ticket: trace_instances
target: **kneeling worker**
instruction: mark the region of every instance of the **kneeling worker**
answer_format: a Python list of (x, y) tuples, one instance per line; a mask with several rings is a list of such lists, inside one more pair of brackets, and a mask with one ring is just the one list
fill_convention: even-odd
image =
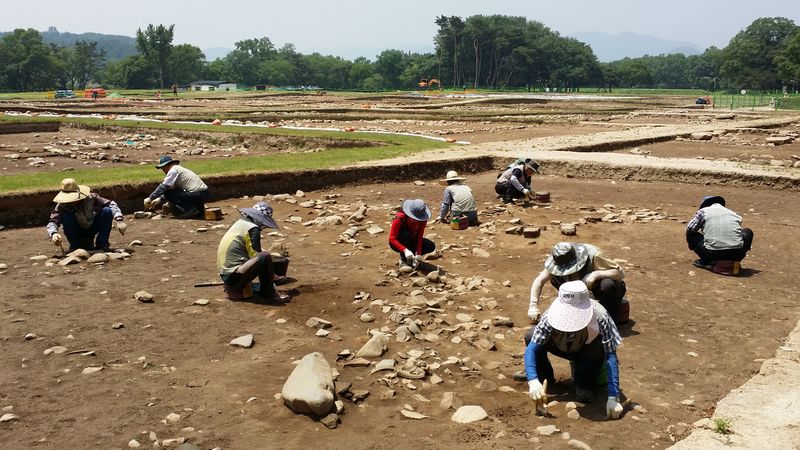
[(534, 173), (539, 173), (539, 165), (536, 161), (530, 160), (520, 163), (519, 160), (499, 175), (496, 181), (495, 191), (502, 199), (504, 203), (511, 203), (514, 199), (519, 198), (527, 197), (531, 195), (531, 178)]
[(166, 176), (162, 182), (144, 201), (144, 209), (154, 209), (163, 203), (165, 198), (170, 204), (174, 215), (178, 219), (198, 218), (203, 216), (206, 202), (209, 198), (209, 193), (207, 185), (192, 171), (180, 165), (180, 160), (174, 160), (169, 156), (163, 156), (155, 167), (162, 170)]
[(588, 289), (582, 281), (572, 281), (560, 285), (558, 297), (542, 316), (538, 324), (526, 334), (526, 347), (524, 355), (525, 369), (529, 387), (529, 396), (538, 403), (544, 399), (546, 393), (542, 382), (546, 380), (551, 386), (555, 381), (555, 375), (547, 354), (550, 353), (569, 360), (577, 402), (590, 403), (593, 399), (592, 387), (597, 385), (605, 365), (607, 382), (607, 393), (606, 412), (609, 419), (619, 419), (624, 409), (620, 401), (619, 376), (619, 368), (616, 350), (622, 340), (616, 327), (606, 311), (599, 303), (590, 299)]
[(466, 185), (461, 182), (466, 179), (459, 176), (456, 171), (449, 171), (443, 181), (447, 186), (444, 191), (444, 196), (441, 205), (441, 209), (439, 219), (442, 223), (447, 223), (447, 217), (449, 212), (451, 218), (468, 217), (470, 227), (479, 225), (476, 203), (471, 189)]
[(431, 211), (422, 199), (408, 199), (403, 202), (402, 211), (398, 212), (392, 222), (389, 237), (389, 247), (400, 254), (399, 268), (407, 267), (416, 268), (424, 255), (435, 251), (435, 245), (431, 240), (424, 238), (424, 233), (428, 220), (431, 216)]
[(742, 217), (725, 207), (726, 203), (722, 196), (708, 196), (703, 198), (699, 208), (686, 227), (686, 239), (690, 250), (694, 251), (700, 258), (693, 263), (698, 267), (712, 269), (715, 263), (721, 261), (728, 261), (732, 262), (728, 273), (735, 275), (740, 271), (740, 263), (751, 248), (754, 235), (752, 230), (748, 228), (742, 228)]
[(59, 226), (63, 225), (63, 229), (69, 243), (68, 253), (78, 249), (110, 251), (109, 241), (112, 222), (116, 221), (119, 233), (124, 235), (127, 227), (122, 213), (116, 202), (109, 200), (91, 192), (89, 186), (79, 185), (72, 177), (62, 180), (60, 193), (52, 200), (57, 204), (51, 213), (46, 228), (52, 242), (57, 246), (62, 247), (62, 237), (58, 232)]
[(226, 291), (241, 291), (258, 276), (260, 283), (260, 297), (269, 302), (286, 302), (290, 296), (277, 292), (273, 281), (274, 271), (272, 259), (269, 253), (261, 251), (261, 230), (267, 228), (279, 229), (272, 216), (272, 208), (267, 202), (259, 202), (251, 208), (244, 208), (239, 210), (242, 217), (230, 227), (222, 238), (218, 247), (217, 258), (217, 265), (220, 276), (223, 280)]

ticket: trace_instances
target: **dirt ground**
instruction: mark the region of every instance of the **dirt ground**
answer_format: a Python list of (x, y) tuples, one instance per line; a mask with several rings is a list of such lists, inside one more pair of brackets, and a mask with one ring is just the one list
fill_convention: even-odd
[[(431, 179), (423, 187), (408, 183), (353, 186), (306, 194), (306, 200), (342, 195), (321, 208), (346, 217), (361, 200), (370, 206), (367, 218), (387, 231), (373, 237), (362, 231), (357, 237), (361, 245), (335, 243), (347, 224), (306, 227), (288, 218), (314, 219), (321, 210), (274, 201), (281, 236), (265, 237), (265, 245), (284, 242), (292, 257), (288, 275), (298, 280), (285, 288), (297, 290), (291, 303), (281, 307), (223, 300), (221, 288), (193, 288), (195, 282), (216, 279), (214, 260), (218, 240), (236, 217), (235, 207), (251, 206), (252, 198), (217, 202), (228, 213), (222, 222), (158, 220), (132, 220), (124, 239), (114, 232), (111, 244), (123, 246), (135, 239), (143, 242), (127, 261), (47, 267), (29, 257), (55, 254), (43, 228), (3, 230), (0, 237), (3, 289), (0, 293), (0, 362), (0, 407), (19, 416), (19, 420), (0, 424), (2, 448), (126, 448), (131, 438), (149, 447), (151, 430), (159, 440), (183, 437), (205, 449), (296, 448), (564, 448), (562, 433), (540, 437), (534, 428), (549, 424), (595, 448), (663, 448), (688, 431), (686, 425), (711, 414), (717, 401), (756, 372), (762, 360), (771, 356), (799, 318), (793, 257), (800, 249), (795, 236), (799, 213), (797, 199), (782, 192), (689, 185), (570, 179), (546, 176), (535, 180), (535, 188), (552, 193), (552, 204), (502, 209), (493, 192), (493, 172), (468, 177), (479, 203), (485, 228), (454, 231), (446, 225), (431, 223), (427, 232), (444, 254), (434, 262), (449, 272), (449, 279), (484, 277), (483, 286), (458, 294), (454, 289), (428, 286), (427, 300), (440, 299), (441, 313), (419, 311), (424, 332), (438, 333), (438, 339), (391, 342), (386, 356), (401, 361), (416, 349), (422, 351), (429, 366), (456, 357), (458, 362), (433, 370), (445, 381), (435, 386), (426, 380), (394, 385), (395, 397), (383, 398), (382, 374), (335, 364), (340, 379), (371, 393), (362, 403), (348, 402), (339, 428), (331, 431), (310, 418), (291, 413), (276, 396), (298, 359), (310, 352), (320, 351), (333, 366), (340, 350), (357, 350), (368, 339), (368, 330), (397, 327), (373, 300), (402, 305), (413, 289), (410, 278), (388, 277), (398, 258), (386, 247), (391, 211), (403, 198), (422, 197), (437, 211), (442, 188)], [(510, 375), (522, 367), (523, 335), (529, 325), (526, 315), (531, 278), (540, 271), (551, 245), (565, 239), (596, 244), (625, 267), (633, 323), (623, 328), (624, 344), (619, 350), (621, 388), (630, 402), (621, 421), (604, 420), (604, 389), (597, 390), (595, 403), (579, 408), (581, 420), (567, 419), (563, 403), (574, 399), (566, 363), (554, 359), (558, 381), (552, 419), (536, 417), (524, 383), (512, 382)], [(722, 194), (755, 233), (754, 249), (744, 262), (744, 276), (729, 279), (694, 267), (683, 237), (684, 224), (704, 194)], [(512, 318), (515, 327), (475, 327), (479, 338), (495, 341), (496, 351), (481, 350), (465, 339), (458, 345), (434, 316), (452, 323), (457, 313), (471, 314), (479, 324), (500, 315)], [(580, 224), (577, 238), (565, 238), (551, 221), (577, 221), (605, 208), (657, 211), (663, 221)], [(471, 425), (456, 425), (439, 405), (444, 392), (454, 392), (465, 404), (483, 405), (491, 418)], [(512, 218), (547, 228), (536, 241), (503, 233)], [(331, 337), (318, 337), (304, 323), (312, 316), (333, 322)], [(250, 332), (256, 337), (253, 349), (234, 349), (227, 342)], [(519, 392), (482, 391), (475, 386), (484, 379)], [(132, 294), (143, 289), (156, 296), (153, 304), (139, 303)], [(409, 420), (399, 412), (407, 405), (429, 418)], [(360, 313), (368, 310), (377, 317), (374, 323), (359, 322)], [(44, 350), (59, 344), (69, 352), (44, 356)], [(472, 255), (474, 246), (490, 252), (488, 259)], [(556, 291), (547, 287), (542, 307), (550, 302)], [(104, 370), (86, 376), (80, 372), (90, 365)], [(368, 301), (353, 301), (359, 291), (371, 294)], [(182, 416), (176, 423), (164, 420), (170, 412)], [(192, 305), (200, 297), (212, 300), (208, 306)]]

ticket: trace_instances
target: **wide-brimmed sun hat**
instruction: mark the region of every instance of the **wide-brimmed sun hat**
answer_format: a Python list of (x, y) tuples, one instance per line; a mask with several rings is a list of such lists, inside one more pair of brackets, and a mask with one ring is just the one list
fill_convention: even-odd
[(447, 182), (448, 181), (464, 180), (467, 178), (461, 177), (460, 177), (456, 171), (452, 170), (451, 170), (447, 172), (446, 177), (443, 181)]
[(558, 296), (547, 311), (547, 322), (554, 328), (560, 331), (567, 332), (574, 332), (585, 328), (591, 321), (593, 314), (593, 309), (587, 286), (579, 280), (564, 283), (560, 286)]
[(524, 164), (525, 167), (530, 169), (534, 171), (534, 173), (540, 173), (539, 168), (540, 168), (540, 164), (536, 161), (532, 160), (527, 160)]
[(431, 216), (431, 211), (422, 199), (408, 199), (403, 202), (402, 207), (403, 212), (409, 217), (415, 220), (422, 221), (427, 221)]
[(243, 217), (249, 218), (254, 223), (260, 227), (266, 227), (276, 229), (280, 228), (272, 217), (273, 211), (272, 206), (266, 202), (258, 202), (251, 208), (243, 208), (238, 210)]
[(588, 262), (589, 252), (587, 247), (581, 244), (577, 243), (560, 242), (555, 245), (551, 251), (551, 253), (545, 263), (545, 269), (551, 274), (557, 276), (564, 276), (572, 274), (580, 270)]
[(726, 205), (725, 199), (721, 196), (705, 196), (702, 200), (699, 209), (701, 209), (712, 205), (718, 202), (722, 206)]
[(62, 180), (60, 192), (54, 197), (53, 201), (56, 203), (73, 203), (84, 199), (88, 197), (90, 193), (90, 188), (85, 185), (78, 185), (75, 179), (71, 178)]
[(174, 163), (180, 163), (180, 161), (178, 160), (174, 160), (169, 156), (162, 156), (159, 161), (157, 165), (154, 167), (159, 168), (161, 168), (167, 165)]

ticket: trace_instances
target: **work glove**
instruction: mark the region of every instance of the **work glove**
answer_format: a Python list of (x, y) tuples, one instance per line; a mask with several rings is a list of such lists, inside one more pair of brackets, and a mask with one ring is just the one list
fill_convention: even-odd
[(60, 234), (56, 233), (51, 236), (51, 239), (54, 245), (58, 246), (60, 245), (62, 241), (62, 237)]
[(529, 197), (531, 192), (529, 189), (523, 189), (523, 193), (525, 197)]
[(544, 387), (537, 378), (532, 380), (528, 381), (529, 387), (529, 395), (533, 401), (539, 403), (543, 402), (546, 395)]
[(153, 207), (152, 204), (152, 200), (149, 198), (145, 198), (143, 204), (145, 210), (149, 210)]
[(412, 264), (415, 262), (414, 255), (408, 248), (403, 251), (403, 255), (405, 259), (408, 264)]
[(618, 397), (610, 396), (609, 395), (606, 406), (607, 418), (612, 419), (618, 419), (621, 417), (624, 408), (620, 402)]
[(528, 312), (528, 316), (530, 320), (534, 323), (538, 323), (541, 314), (540, 311), (536, 305), (531, 305), (529, 308)]
[(117, 230), (120, 234), (124, 236), (125, 232), (127, 228), (127, 224), (123, 221), (117, 221), (116, 224)]

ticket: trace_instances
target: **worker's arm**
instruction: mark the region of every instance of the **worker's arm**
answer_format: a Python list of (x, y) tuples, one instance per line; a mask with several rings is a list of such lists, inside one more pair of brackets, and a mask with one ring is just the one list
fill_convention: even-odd
[(163, 196), (166, 191), (174, 188), (176, 182), (178, 177), (178, 171), (171, 167), (164, 179), (154, 191), (152, 192), (148, 198), (153, 199)]
[(58, 233), (59, 226), (61, 225), (61, 213), (57, 205), (52, 211), (50, 215), (49, 220), (46, 226), (47, 233), (51, 239), (54, 234)]
[(546, 270), (542, 270), (534, 279), (531, 286), (528, 316), (532, 321), (537, 321), (539, 318), (540, 312), (538, 308), (538, 303), (544, 284), (551, 279), (551, 274)]
[(248, 230), (249, 246), (247, 246), (248, 254), (251, 258), (262, 252), (261, 241), (261, 233), (259, 227), (253, 227)]
[(442, 221), (444, 221), (450, 211), (451, 206), (454, 201), (451, 190), (446, 188), (444, 191), (444, 196), (441, 205), (440, 210), (441, 208), (439, 219)]
[(125, 219), (122, 212), (118, 205), (115, 201), (104, 198), (99, 195), (95, 193), (92, 193), (93, 201), (103, 207), (108, 207), (112, 210), (113, 216), (115, 221), (121, 221)]
[(686, 228), (688, 233), (690, 231), (695, 232), (700, 232), (704, 227), (705, 219), (704, 215), (704, 211), (701, 209), (696, 212), (692, 219), (688, 222)]
[(526, 189), (519, 180), (519, 178), (522, 178), (522, 170), (517, 168), (513, 170), (509, 181), (516, 190), (522, 192)]
[(389, 243), (392, 248), (400, 253), (404, 253), (406, 248), (398, 239), (400, 231), (403, 225), (401, 217), (396, 217), (392, 222), (389, 235)]

